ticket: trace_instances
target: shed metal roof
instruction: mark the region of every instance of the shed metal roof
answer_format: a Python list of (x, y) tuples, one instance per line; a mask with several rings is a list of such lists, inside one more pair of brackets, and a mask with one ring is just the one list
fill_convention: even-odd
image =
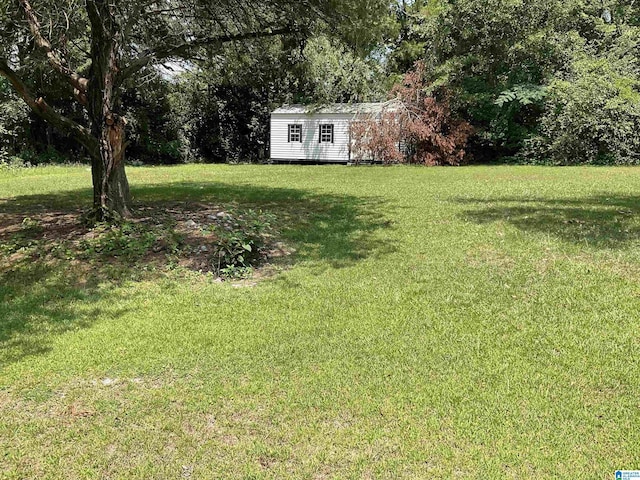
[(387, 106), (389, 102), (384, 103), (342, 103), (323, 105), (304, 105), (298, 104), (290, 105), (286, 105), (273, 111), (272, 114), (358, 114), (377, 113), (382, 111), (383, 107)]

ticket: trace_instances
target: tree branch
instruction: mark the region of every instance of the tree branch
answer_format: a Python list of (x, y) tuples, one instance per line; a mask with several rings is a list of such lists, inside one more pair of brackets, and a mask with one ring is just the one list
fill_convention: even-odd
[(28, 0), (19, 0), (25, 12), (30, 29), (35, 41), (36, 45), (45, 52), (49, 63), (57, 72), (64, 76), (74, 89), (77, 98), (83, 105), (86, 104), (86, 95), (88, 87), (88, 80), (72, 70), (62, 55), (58, 50), (54, 49), (50, 42), (42, 34), (41, 27), (34, 10)]
[(30, 92), (28, 88), (22, 80), (17, 74), (9, 65), (6, 59), (0, 58), (0, 75), (4, 76), (12, 85), (15, 91), (30, 108), (35, 113), (58, 129), (64, 134), (71, 136), (84, 146), (92, 157), (99, 155), (99, 147), (98, 140), (92, 136), (89, 129), (60, 114), (48, 105), (43, 98), (35, 98)]
[(295, 33), (297, 30), (291, 27), (281, 28), (282, 29), (269, 30), (239, 34), (229, 34), (212, 37), (207, 37), (188, 42), (184, 42), (178, 45), (169, 46), (147, 51), (142, 55), (132, 61), (119, 71), (119, 81), (120, 83), (145, 67), (156, 61), (173, 57), (188, 58), (194, 54), (196, 50), (202, 47), (252, 39), (264, 38)]

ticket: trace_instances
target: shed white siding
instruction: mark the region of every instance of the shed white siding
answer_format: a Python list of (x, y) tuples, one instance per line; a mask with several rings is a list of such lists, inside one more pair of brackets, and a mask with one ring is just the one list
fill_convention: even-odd
[[(379, 115), (384, 109), (393, 108), (393, 102), (380, 103), (336, 104), (322, 106), (317, 108), (300, 105), (294, 105), (284, 106), (274, 111), (271, 116), (271, 159), (277, 161), (308, 161), (342, 163), (350, 162), (350, 126), (351, 122), (364, 116)], [(320, 143), (320, 125), (334, 125), (334, 134), (333, 143)], [(302, 125), (302, 142), (289, 142), (289, 125)]]
[[(341, 162), (345, 163), (349, 161), (349, 126), (354, 114), (335, 114), (277, 113), (273, 112), (271, 119), (271, 159), (281, 161), (296, 161), (300, 160), (330, 162)], [(322, 124), (334, 125), (334, 143), (319, 143), (320, 128)], [(302, 142), (289, 142), (289, 125), (302, 125)]]

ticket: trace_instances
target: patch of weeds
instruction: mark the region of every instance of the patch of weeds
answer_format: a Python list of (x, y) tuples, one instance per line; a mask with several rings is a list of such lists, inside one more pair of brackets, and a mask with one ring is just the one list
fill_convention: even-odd
[(130, 260), (135, 260), (141, 258), (146, 255), (158, 239), (158, 234), (153, 231), (132, 223), (123, 223), (122, 225), (112, 226), (102, 224), (95, 227), (90, 238), (85, 239), (80, 242), (80, 248), (86, 257), (100, 256), (107, 257), (120, 257)]
[(220, 269), (219, 272), (221, 277), (229, 279), (245, 279), (250, 277), (253, 275), (254, 271), (253, 267), (247, 266), (243, 266), (229, 265)]
[(20, 157), (16, 156), (3, 156), (0, 151), (0, 171), (16, 171), (28, 168), (32, 168), (33, 166), (30, 162), (25, 160)]
[(78, 256), (77, 252), (69, 242), (62, 242), (58, 243), (53, 243), (50, 247), (50, 253), (52, 257), (61, 260), (66, 260), (68, 261), (75, 260)]
[(17, 233), (8, 240), (0, 243), (0, 254), (7, 256), (18, 253), (22, 253), (26, 255), (29, 255), (37, 252), (40, 242)]
[(243, 279), (253, 276), (255, 268), (264, 263), (280, 242), (274, 242), (275, 216), (260, 211), (228, 209), (224, 211), (205, 205), (170, 204), (159, 207), (141, 207), (139, 211), (144, 214), (127, 221), (113, 225), (102, 223), (89, 228), (82, 220), (82, 213), (70, 214), (59, 212), (54, 214), (15, 219), (13, 224), (7, 223), (0, 247), (0, 267), (11, 269), (36, 260), (48, 265), (72, 261), (82, 270), (82, 265), (88, 265), (110, 278), (138, 277), (161, 271), (178, 271), (181, 275), (189, 271), (213, 275), (223, 279)]
[(27, 253), (32, 253), (37, 251), (41, 242), (36, 238), (42, 233), (43, 229), (39, 222), (29, 217), (23, 218), (23, 220), (18, 231), (9, 238), (0, 242), (0, 253), (4, 255), (11, 255), (18, 252)]
[(39, 221), (29, 217), (25, 217), (22, 222), (22, 231), (30, 233), (42, 233), (42, 227)]
[(172, 228), (167, 228), (163, 235), (157, 239), (153, 247), (154, 252), (166, 251), (169, 255), (178, 255), (182, 253), (186, 236), (182, 233), (176, 231)]
[(209, 230), (216, 236), (213, 244), (214, 252), (212, 259), (213, 271), (223, 277), (236, 278), (245, 278), (252, 274), (252, 268), (261, 262), (266, 256), (267, 248), (274, 233), (273, 225), (275, 220), (274, 215), (248, 210), (243, 212), (227, 213), (220, 217), (220, 221), (210, 226)]

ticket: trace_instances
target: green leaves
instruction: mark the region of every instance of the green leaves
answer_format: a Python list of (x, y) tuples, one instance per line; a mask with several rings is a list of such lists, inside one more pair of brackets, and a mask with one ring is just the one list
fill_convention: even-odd
[[(502, 156), (520, 156), (533, 151), (528, 147), (533, 143), (548, 145), (579, 131), (589, 132), (590, 137), (572, 142), (576, 145), (593, 143), (593, 138), (601, 137), (600, 129), (615, 136), (628, 154), (608, 156), (615, 142), (607, 140), (606, 154), (597, 153), (602, 146), (588, 153), (578, 148), (571, 156), (571, 162), (593, 162), (595, 157), (615, 159), (620, 162), (633, 151), (627, 142), (628, 119), (632, 118), (639, 90), (633, 79), (640, 78), (639, 32), (640, 10), (637, 6), (621, 0), (602, 2), (575, 0), (417, 0), (404, 8), (401, 18), (403, 29), (399, 41), (390, 57), (394, 68), (407, 68), (410, 63), (422, 59), (428, 67), (432, 91), (450, 91), (453, 110), (476, 127), (478, 156), (494, 160)], [(572, 100), (556, 96), (565, 81), (576, 82), (576, 62), (603, 61), (611, 73), (602, 73), (604, 78), (594, 78), (581, 89), (577, 84), (570, 86)], [(572, 120), (568, 116), (556, 127), (549, 126), (558, 118), (554, 111), (577, 108)], [(615, 121), (603, 119), (615, 110), (623, 120), (615, 129)], [(569, 154), (562, 153), (563, 162), (569, 160)], [(589, 94), (595, 85), (600, 85), (599, 90)], [(571, 132), (563, 133), (568, 124)], [(612, 16), (603, 15), (606, 9)]]
[(623, 59), (610, 58), (581, 58), (573, 62), (568, 73), (555, 79), (550, 85), (546, 112), (541, 121), (541, 143), (533, 152), (538, 156), (547, 156), (553, 163), (568, 164), (586, 163), (597, 164), (640, 164), (640, 139), (637, 134), (640, 129), (640, 81), (637, 75)]
[(494, 102), (498, 106), (502, 107), (508, 103), (515, 102), (521, 105), (526, 106), (536, 103), (541, 103), (545, 98), (547, 94), (547, 90), (544, 86), (529, 84), (517, 85), (511, 88), (502, 92)]
[(239, 212), (233, 212), (227, 215), (224, 226), (211, 227), (216, 238), (211, 246), (215, 252), (212, 258), (212, 268), (218, 274), (235, 277), (237, 273), (254, 267), (264, 256), (270, 237), (274, 232), (272, 225), (274, 216), (250, 210)]
[(363, 101), (384, 98), (382, 68), (378, 62), (358, 56), (343, 43), (336, 39), (328, 36), (322, 36), (311, 39), (304, 50), (304, 62), (300, 71), (303, 75), (297, 80), (303, 84), (313, 102), (324, 103)]

